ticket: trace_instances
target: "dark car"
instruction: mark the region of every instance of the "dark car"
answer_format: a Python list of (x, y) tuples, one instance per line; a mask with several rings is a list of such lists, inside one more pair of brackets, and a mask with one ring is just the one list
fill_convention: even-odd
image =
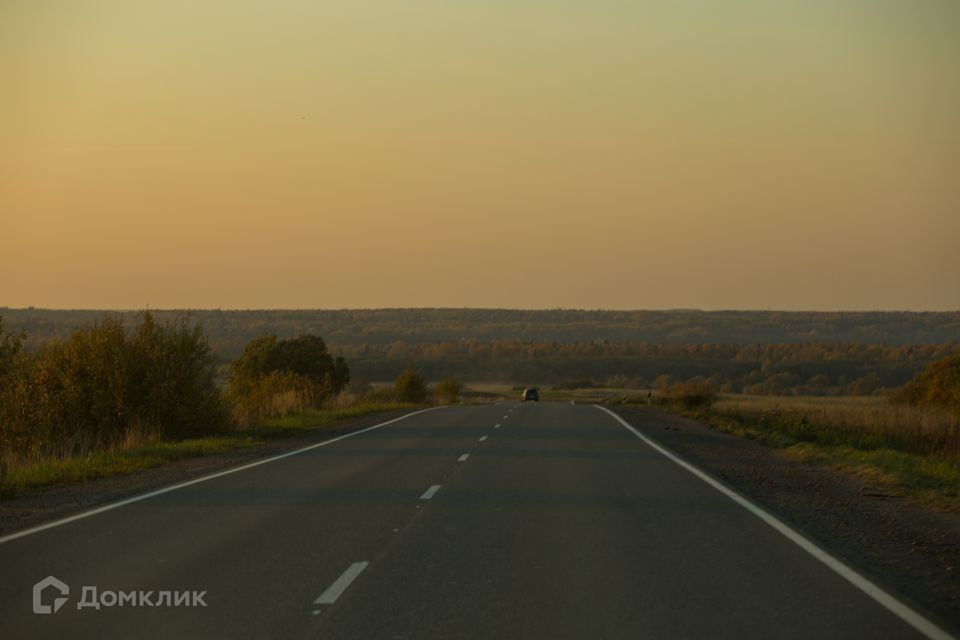
[(522, 402), (530, 401), (539, 401), (539, 394), (537, 388), (528, 388), (523, 391), (521, 398)]

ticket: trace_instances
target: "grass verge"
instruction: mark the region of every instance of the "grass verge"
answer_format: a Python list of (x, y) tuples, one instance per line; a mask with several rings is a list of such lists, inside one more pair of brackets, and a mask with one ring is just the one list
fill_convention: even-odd
[(358, 404), (342, 408), (322, 410), (311, 409), (304, 412), (268, 420), (250, 429), (234, 431), (224, 434), (175, 442), (156, 442), (113, 451), (94, 452), (84, 456), (46, 459), (14, 466), (0, 475), (0, 497), (10, 498), (35, 489), (67, 485), (102, 477), (133, 473), (179, 460), (244, 448), (310, 431), (334, 426), (376, 412), (415, 408), (407, 404)]
[[(667, 406), (671, 411), (709, 424), (720, 431), (751, 439), (781, 450), (786, 457), (831, 467), (859, 477), (878, 490), (881, 495), (892, 497), (907, 497), (934, 508), (960, 514), (960, 460), (949, 445), (930, 450), (927, 445), (928, 436), (921, 440), (906, 440), (890, 436), (888, 423), (871, 430), (861, 424), (854, 425), (838, 419), (850, 407), (838, 407), (837, 419), (831, 420), (829, 413), (779, 410), (754, 412), (748, 407), (692, 410), (675, 406)], [(948, 426), (944, 444), (952, 444), (955, 428)], [(903, 432), (911, 432), (911, 426), (904, 423)], [(919, 450), (910, 450), (912, 441)]]

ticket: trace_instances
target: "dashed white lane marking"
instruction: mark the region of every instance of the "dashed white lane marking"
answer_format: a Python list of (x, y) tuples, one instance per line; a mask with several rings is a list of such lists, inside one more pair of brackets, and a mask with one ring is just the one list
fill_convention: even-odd
[(486, 441), (488, 437), (489, 436), (485, 435), (479, 438), (479, 441), (482, 442)]
[(420, 497), (420, 500), (428, 500), (432, 498), (440, 489), (442, 485), (433, 485), (425, 491)]
[(470, 454), (466, 453), (464, 454), (463, 454), (458, 458), (458, 462), (465, 462), (468, 458)]
[(509, 418), (509, 415), (504, 415), (502, 419), (505, 420)]
[(443, 407), (432, 407), (407, 414), (382, 423), (282, 454), (237, 467), (232, 468), (135, 496), (112, 503), (75, 515), (1, 537), (0, 544), (4, 543), (42, 531), (92, 516), (124, 506), (196, 484), (297, 455), (310, 450), (329, 445), (339, 441), (366, 433), (425, 412), (441, 409)]
[(499, 423), (495, 425), (494, 424), (494, 429), (499, 429), (501, 426), (501, 424)]
[[(322, 605), (327, 604), (333, 604), (359, 575), (370, 563), (366, 561), (353, 563), (314, 601), (314, 604)], [(316, 610), (313, 615), (317, 615)]]
[(765, 510), (680, 457), (647, 437), (612, 411), (599, 405), (593, 406), (609, 414), (623, 426), (646, 444), (676, 464), (700, 479), (757, 517), (885, 608), (931, 640), (951, 640), (953, 637), (926, 618), (884, 591), (877, 585), (848, 566)]

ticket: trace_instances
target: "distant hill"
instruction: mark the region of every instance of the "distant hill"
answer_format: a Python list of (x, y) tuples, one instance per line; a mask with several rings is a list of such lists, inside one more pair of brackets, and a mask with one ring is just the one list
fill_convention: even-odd
[[(272, 332), (282, 338), (308, 333), (320, 335), (332, 346), (386, 345), (400, 340), (408, 346), (463, 339), (576, 342), (602, 341), (662, 344), (801, 344), (817, 342), (841, 342), (900, 345), (960, 342), (960, 312), (820, 312), (675, 310), (651, 311), (461, 309), (406, 308), (402, 309), (296, 310), (153, 310), (159, 321), (186, 316), (202, 325), (216, 354), (225, 361), (236, 356), (251, 338)], [(132, 320), (139, 312), (114, 312), (99, 310), (0, 309), (7, 330), (27, 333), (27, 347), (37, 346), (53, 338), (61, 338), (112, 313)]]

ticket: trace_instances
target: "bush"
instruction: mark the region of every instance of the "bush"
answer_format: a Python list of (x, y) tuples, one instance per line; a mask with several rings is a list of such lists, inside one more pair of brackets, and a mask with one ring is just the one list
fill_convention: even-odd
[(889, 396), (896, 402), (917, 406), (940, 408), (948, 411), (956, 416), (960, 416), (960, 353), (952, 356), (931, 362), (926, 366), (925, 370), (904, 386), (893, 391)]
[(661, 391), (661, 397), (669, 403), (681, 405), (686, 408), (707, 408), (715, 401), (716, 396), (712, 387), (707, 381), (700, 379), (694, 379), (686, 382), (674, 384)]
[(349, 370), (343, 357), (331, 357), (322, 338), (311, 335), (302, 335), (293, 339), (278, 340), (276, 336), (268, 335), (249, 342), (243, 352), (230, 366), (230, 395), (233, 406), (234, 419), (241, 425), (252, 425), (268, 418), (276, 417), (310, 408), (319, 408), (326, 399), (337, 394), (347, 386), (350, 380)]
[(0, 389), (0, 449), (22, 456), (64, 456), (117, 446), (135, 434), (146, 434), (166, 440), (204, 435), (227, 427), (226, 411), (214, 381), (214, 365), (206, 339), (199, 327), (189, 328), (185, 323), (158, 325), (151, 314), (146, 312), (132, 336), (128, 336), (122, 321), (111, 318), (77, 332), (65, 340), (51, 343), (38, 354), (19, 358)]
[(422, 403), (426, 401), (427, 393), (427, 381), (423, 376), (414, 370), (411, 366), (407, 366), (395, 381), (394, 386), (397, 400), (401, 402), (418, 403)]
[(227, 423), (227, 414), (222, 395), (215, 382), (215, 362), (200, 325), (189, 327), (186, 323), (158, 325), (151, 314), (146, 313), (128, 345), (128, 372), (133, 412), (146, 424), (159, 426), (161, 439), (180, 439), (200, 436), (221, 430)]
[(270, 419), (304, 411), (309, 408), (319, 408), (328, 395), (308, 378), (290, 371), (274, 371), (256, 379), (247, 387), (245, 395), (232, 397), (233, 417), (237, 424), (245, 426), (256, 425)]
[(434, 396), (437, 402), (453, 403), (459, 400), (463, 389), (463, 385), (461, 381), (455, 377), (450, 377), (439, 383), (434, 390)]

